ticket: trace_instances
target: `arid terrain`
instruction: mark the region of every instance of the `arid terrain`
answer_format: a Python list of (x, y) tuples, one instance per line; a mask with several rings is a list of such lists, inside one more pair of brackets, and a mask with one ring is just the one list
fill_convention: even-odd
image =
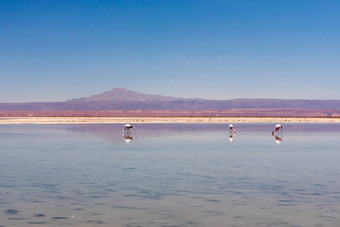
[(327, 110), (317, 109), (283, 109), (234, 109), (212, 110), (91, 110), (63, 110), (29, 111), (0, 111), (0, 117), (340, 117), (340, 109)]
[(340, 118), (305, 118), (297, 117), (293, 118), (269, 117), (0, 117), (0, 125), (9, 124), (102, 124), (119, 123), (123, 124), (128, 123), (340, 123)]
[(178, 98), (156, 95), (144, 94), (121, 88), (117, 88), (106, 92), (88, 97), (68, 100), (63, 102), (42, 102), (20, 103), (0, 103), (0, 117), (307, 117), (314, 118), (318, 117), (327, 118), (336, 118), (340, 117), (340, 100), (307, 100), (295, 99), (291, 100), (281, 99), (240, 99), (218, 100)]

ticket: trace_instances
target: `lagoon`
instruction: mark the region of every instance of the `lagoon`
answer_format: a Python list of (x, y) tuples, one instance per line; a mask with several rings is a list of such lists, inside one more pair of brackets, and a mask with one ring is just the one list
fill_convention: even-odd
[(100, 125), (0, 125), (0, 226), (180, 226), (340, 226), (340, 124), (286, 124), (282, 133), (282, 141), (274, 138), (271, 134), (274, 124), (234, 124), (237, 133), (231, 140), (227, 124), (137, 124), (132, 131), (131, 138), (126, 138), (121, 134), (123, 124), (104, 124)]

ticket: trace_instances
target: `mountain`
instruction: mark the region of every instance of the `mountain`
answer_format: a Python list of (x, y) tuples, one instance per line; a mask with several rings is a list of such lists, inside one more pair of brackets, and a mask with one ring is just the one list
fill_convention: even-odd
[(95, 95), (88, 97), (69, 100), (67, 101), (70, 102), (118, 102), (139, 101), (170, 101), (179, 100), (176, 98), (159, 95), (142, 94), (142, 93), (131, 91), (127, 89), (123, 88), (116, 88), (109, 91), (96, 95)]
[(116, 88), (109, 91), (96, 95), (75, 99), (68, 100), (64, 102), (42, 102), (20, 103), (0, 103), (0, 112), (8, 111), (19, 111), (46, 111), (50, 114), (54, 111), (59, 111), (59, 113), (70, 111), (86, 114), (102, 111), (125, 111), (122, 115), (126, 116), (126, 111), (133, 111), (136, 116), (144, 114), (152, 115), (156, 113), (160, 115), (169, 115), (173, 114), (194, 116), (198, 114), (210, 116), (230, 115), (241, 116), (279, 116), (340, 116), (340, 100), (331, 100), (277, 99), (241, 99), (219, 100), (195, 99), (177, 98), (164, 96), (160, 95), (144, 94), (122, 88)]

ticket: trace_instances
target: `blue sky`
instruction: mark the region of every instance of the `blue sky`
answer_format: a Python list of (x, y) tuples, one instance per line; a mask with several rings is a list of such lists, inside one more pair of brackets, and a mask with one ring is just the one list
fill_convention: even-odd
[(197, 97), (213, 99), (248, 98), (269, 98), (340, 99), (340, 0), (317, 0), (272, 0), (203, 1), (197, 0), (139, 1), (86, 1), (58, 0), (60, 1), (0, 0), (0, 102), (53, 101), (60, 101), (97, 94), (118, 87), (151, 94), (160, 94), (177, 97)]

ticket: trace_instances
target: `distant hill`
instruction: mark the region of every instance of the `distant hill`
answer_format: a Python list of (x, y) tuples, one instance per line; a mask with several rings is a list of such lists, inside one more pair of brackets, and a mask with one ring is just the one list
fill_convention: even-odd
[(126, 89), (122, 88), (116, 88), (109, 91), (93, 96), (68, 100), (64, 102), (42, 102), (20, 103), (0, 103), (0, 111), (32, 111), (44, 111), (50, 113), (54, 111), (77, 111), (84, 114), (88, 111), (124, 111), (134, 111), (135, 115), (141, 114), (140, 110), (146, 113), (152, 111), (160, 111), (159, 114), (169, 111), (167, 114), (171, 115), (171, 112), (183, 115), (186, 111), (192, 115), (199, 113), (218, 115), (224, 113), (228, 115), (233, 114), (238, 116), (250, 114), (254, 116), (280, 115), (281, 112), (284, 115), (305, 116), (309, 115), (326, 116), (336, 116), (340, 115), (340, 100), (330, 100), (276, 99), (241, 99), (219, 100), (195, 99), (177, 98), (158, 95), (144, 94)]
[(144, 94), (137, 92), (131, 91), (127, 89), (123, 88), (117, 88), (110, 90), (100, 94), (88, 97), (69, 100), (67, 101), (70, 102), (118, 102), (139, 101), (171, 101), (178, 100), (178, 98), (168, 97), (160, 95), (156, 95)]

